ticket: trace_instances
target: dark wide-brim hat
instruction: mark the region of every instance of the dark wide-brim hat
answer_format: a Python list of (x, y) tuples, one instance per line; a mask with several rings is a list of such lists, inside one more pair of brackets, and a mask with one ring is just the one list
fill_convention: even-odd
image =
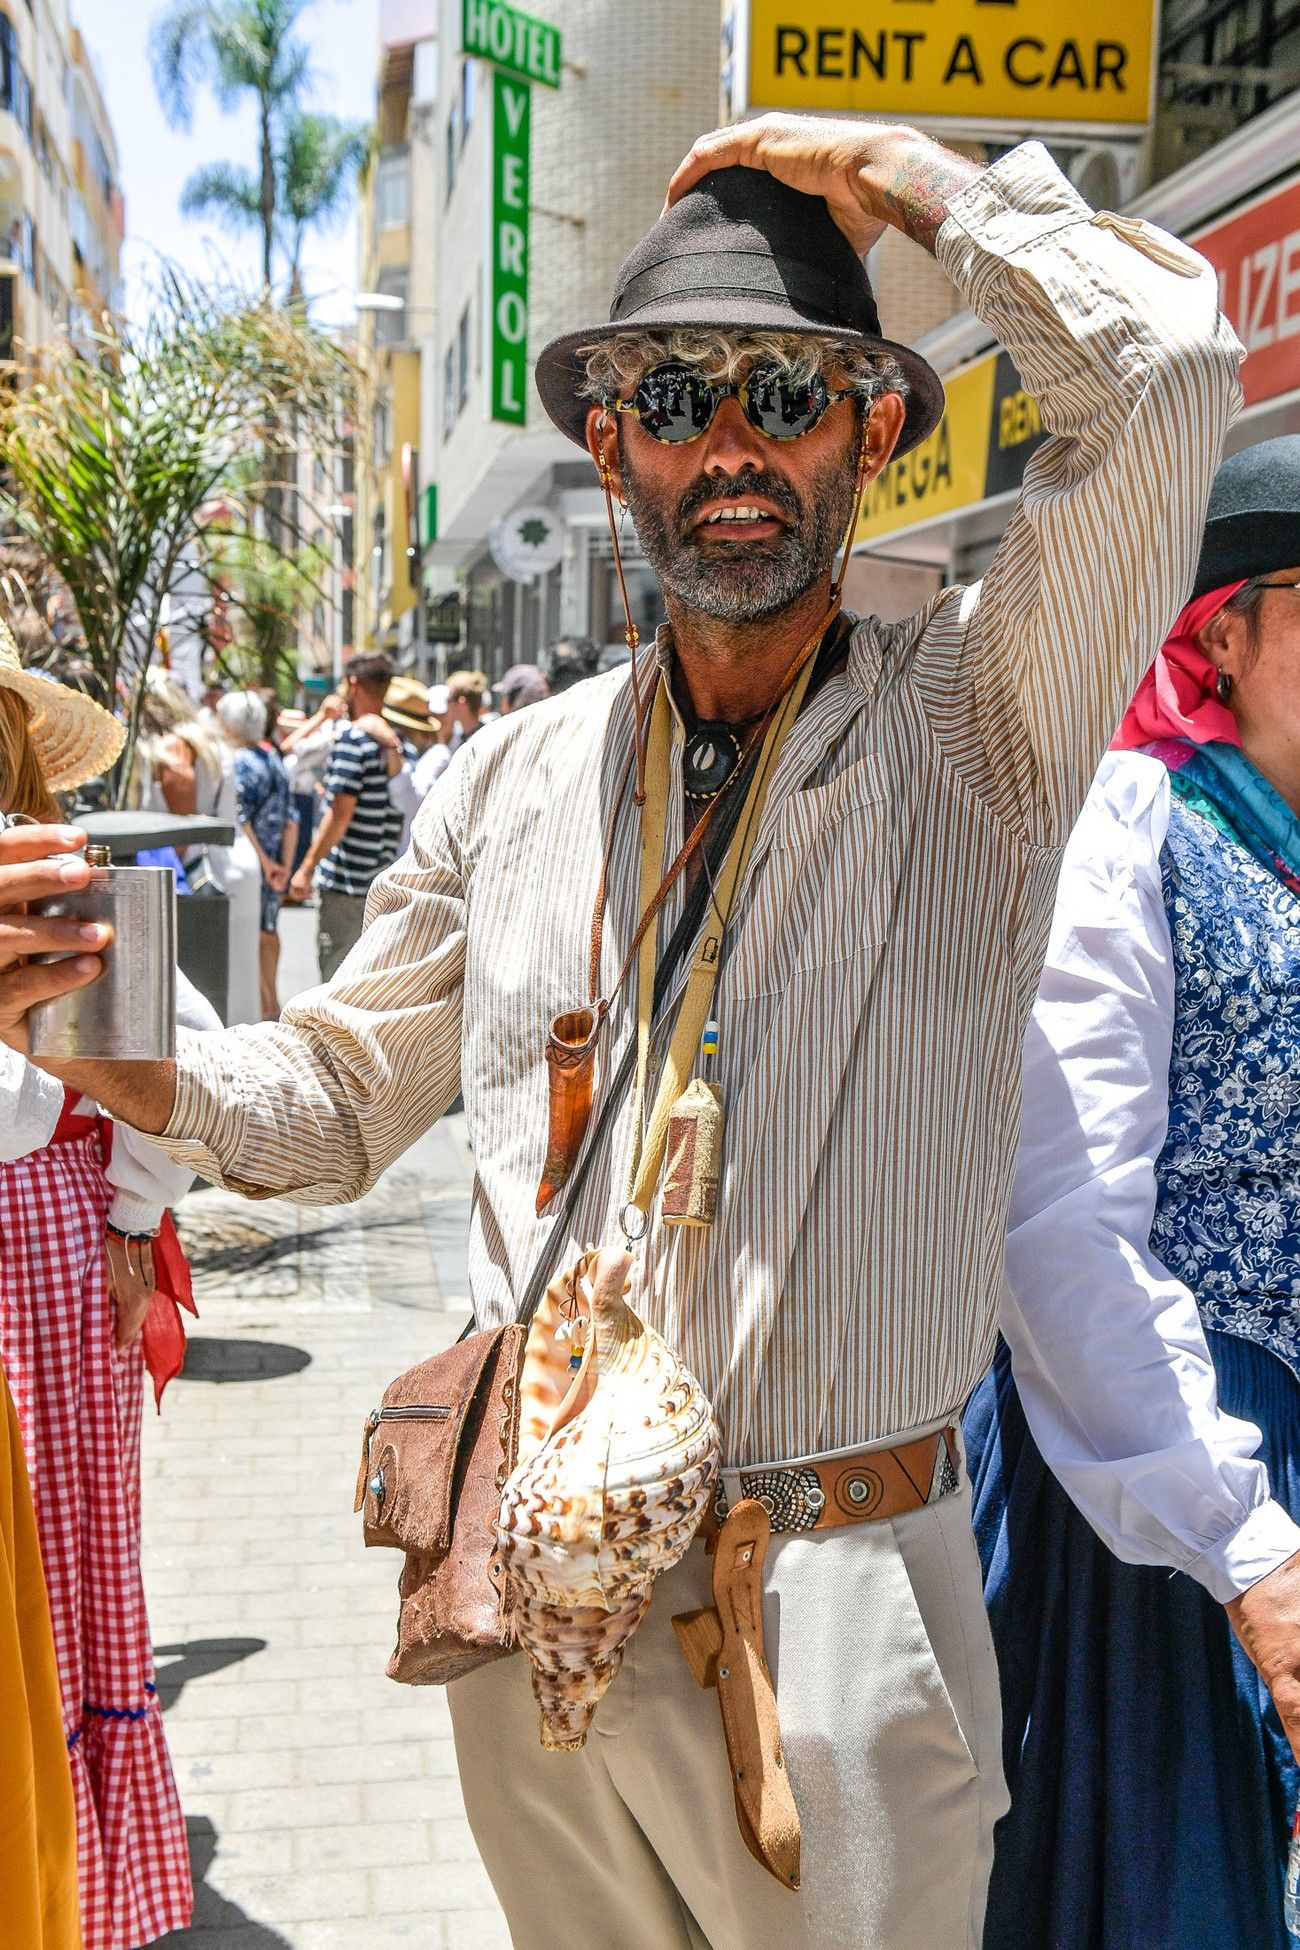
[(739, 166), (713, 171), (668, 210), (634, 248), (616, 277), (609, 321), (560, 336), (542, 350), (535, 369), (539, 394), (550, 417), (574, 442), (585, 447), (585, 424), (594, 401), (584, 395), (586, 359), (578, 350), (629, 332), (668, 332), (676, 328), (830, 336), (897, 361), (908, 381), (905, 420), (894, 455), (906, 453), (934, 430), (944, 409), (944, 388), (935, 370), (912, 349), (882, 337), (876, 303), (865, 267), (831, 216), (825, 200), (787, 187), (764, 170)]
[(1300, 565), (1300, 435), (1284, 435), (1247, 447), (1223, 461), (1215, 476), (1208, 503), (1204, 538), (1192, 593), (1194, 598), (1227, 585)]

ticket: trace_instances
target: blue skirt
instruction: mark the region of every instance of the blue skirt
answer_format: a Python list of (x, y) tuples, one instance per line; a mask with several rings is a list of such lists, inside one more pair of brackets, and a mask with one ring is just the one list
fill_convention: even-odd
[[(1004, 1346), (972, 1399), (966, 1417), (976, 1532), (1001, 1679), (1010, 1810), (998, 1827), (983, 1950), (1289, 1950), (1282, 1908), (1284, 1869), (1300, 1780), (1278, 1717), (1217, 1602), (1188, 1576), (1120, 1563), (1097, 1539), (1046, 1468), (1027, 1428)], [(1273, 1493), (1295, 1517), (1300, 1511), (1300, 1383), (1283, 1361), (1252, 1343), (1211, 1331), (1208, 1338), (1224, 1409), (1259, 1426)]]

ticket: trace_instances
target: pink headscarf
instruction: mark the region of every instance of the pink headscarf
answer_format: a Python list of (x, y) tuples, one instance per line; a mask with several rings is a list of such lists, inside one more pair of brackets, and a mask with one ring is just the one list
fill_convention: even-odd
[(1112, 749), (1134, 749), (1166, 739), (1183, 739), (1198, 744), (1223, 742), (1240, 747), (1241, 740), (1234, 716), (1216, 697), (1218, 670), (1195, 642), (1197, 631), (1245, 585), (1244, 579), (1215, 589), (1188, 603), (1178, 615), (1151, 668), (1142, 679), (1112, 741)]

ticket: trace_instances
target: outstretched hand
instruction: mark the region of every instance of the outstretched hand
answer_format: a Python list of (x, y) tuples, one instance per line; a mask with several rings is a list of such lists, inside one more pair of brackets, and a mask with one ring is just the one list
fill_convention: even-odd
[[(77, 850), (85, 846), (86, 834), (77, 828), (41, 825), (19, 825), (0, 830), (0, 1039), (25, 1054), (28, 1046), (26, 1014), (33, 1005), (88, 985), (102, 972), (100, 953), (112, 943), (112, 929), (105, 925), (29, 914), (29, 904), (43, 898), (75, 892), (89, 884), (94, 871)], [(32, 960), (33, 955), (60, 953), (66, 958), (46, 965)]]

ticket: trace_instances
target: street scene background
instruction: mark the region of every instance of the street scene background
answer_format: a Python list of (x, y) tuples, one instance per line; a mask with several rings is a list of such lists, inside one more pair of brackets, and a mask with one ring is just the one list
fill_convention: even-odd
[[(189, 1834), (196, 1900), (193, 1928), (162, 1941), (203, 1950), (355, 1950), (390, 1944), (433, 1950), (504, 1950), (509, 1940), (464, 1818), (443, 1691), (397, 1687), (382, 1670), (395, 1635), (398, 1553), (364, 1550), (352, 1503), (363, 1421), (395, 1374), (454, 1340), (469, 1313), (464, 1261), (471, 1170), (462, 1116), (446, 1117), (355, 1205), (324, 1210), (277, 1199), (256, 1204), (211, 1188), (194, 1191), (178, 1212), (200, 1306), (184, 1373), (169, 1393), (162, 1417), (146, 1417), (144, 1453), (144, 1564), (167, 1732)], [(286, 916), (284, 997), (316, 981), (312, 914)]]
[[(1300, 10), (1261, 0), (1098, 0), (1075, 19), (1045, 0), (528, 0), (163, 0), (0, 0), (0, 604), (24, 664), (94, 696), (130, 728), (113, 776), (84, 786), (75, 813), (119, 863), (168, 850), (194, 896), (180, 901), (179, 964), (226, 1025), (268, 1018), (341, 956), (340, 906), (360, 929), (365, 885), (399, 854), (407, 822), (454, 752), (486, 722), (627, 661), (627, 635), (605, 496), (588, 456), (546, 417), (532, 373), (541, 346), (606, 314), (619, 265), (658, 216), (672, 170), (706, 129), (771, 110), (905, 119), (982, 165), (1037, 139), (1089, 204), (1161, 226), (1207, 256), (1246, 356), (1228, 454), (1300, 427)], [(473, 1168), (463, 1115), (453, 1111), (355, 1204), (329, 1209), (194, 1188), (175, 1210), (199, 1302), (185, 1368), (143, 1430), (143, 1569), (167, 1736), (185, 1816), (197, 1898), (193, 1926), (164, 1940), (199, 1950), (500, 1950), (508, 1935), (464, 1818), (444, 1694), (384, 1677), (396, 1623), (398, 1554), (364, 1550), (352, 1503), (364, 1418), (396, 1374), (454, 1340), (470, 1313), (465, 1258)], [(890, 229), (867, 259), (884, 335), (917, 348), (945, 381), (947, 408), (933, 434), (869, 485), (846, 573), (845, 607), (893, 622), (988, 569), (1045, 428), (1012, 357), (920, 245)], [(377, 799), (399, 762), (405, 799), (347, 885), (325, 886), (335, 747), (363, 717)], [(630, 520), (620, 541), (631, 621), (646, 642), (665, 613), (659, 588)], [(261, 750), (292, 805), (254, 816), (250, 773)]]

